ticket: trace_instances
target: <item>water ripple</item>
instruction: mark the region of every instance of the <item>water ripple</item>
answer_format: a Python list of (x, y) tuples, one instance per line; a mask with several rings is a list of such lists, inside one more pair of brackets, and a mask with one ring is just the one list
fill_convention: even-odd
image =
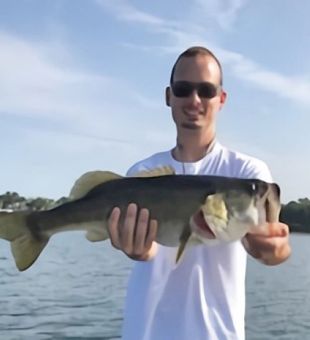
[[(0, 248), (0, 329), (1, 339), (10, 340), (51, 340), (120, 339), (123, 306), (127, 279), (132, 263), (123, 255), (116, 251), (106, 242), (91, 243), (85, 240), (84, 236), (69, 233), (52, 239), (36, 263), (28, 271), (20, 272), (15, 268), (9, 248), (5, 246)], [(247, 297), (246, 328), (247, 340), (297, 340), (309, 338), (310, 330), (310, 267), (308, 261), (310, 255), (309, 236), (294, 235), (292, 239), (293, 255), (284, 265), (273, 267), (266, 267), (249, 258), (247, 281)]]

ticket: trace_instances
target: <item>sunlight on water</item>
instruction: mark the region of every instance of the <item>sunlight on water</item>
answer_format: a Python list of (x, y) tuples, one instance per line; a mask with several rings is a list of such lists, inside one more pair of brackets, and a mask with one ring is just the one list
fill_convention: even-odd
[(246, 315), (247, 325), (247, 339), (252, 340), (272, 339), (283, 340), (295, 340), (310, 339), (310, 297), (309, 293), (310, 281), (310, 267), (309, 263), (310, 253), (310, 235), (298, 234), (291, 235), (291, 241), (293, 253), (290, 259), (285, 263), (281, 265), (273, 267), (268, 267), (260, 264), (251, 258), (249, 262), (247, 284), (247, 311)]
[(102, 242), (94, 244), (87, 241), (83, 236), (76, 233), (68, 233), (55, 236), (35, 264), (28, 270), (21, 273), (15, 268), (7, 243), (1, 241), (0, 266), (0, 329), (1, 339), (96, 339), (115, 339), (119, 338), (122, 320), (122, 310), (125, 293), (126, 280), (132, 263), (126, 257), (110, 247), (109, 242)]
[[(120, 339), (124, 298), (127, 279), (132, 263), (125, 256), (113, 249), (108, 242), (90, 243), (80, 233), (66, 233), (53, 238), (34, 266), (22, 273), (18, 272), (12, 260), (8, 243), (0, 240), (0, 338), (5, 340), (50, 339)], [(309, 235), (292, 235), (293, 255), (289, 261), (283, 265), (275, 267), (266, 267), (250, 259), (248, 268), (247, 289), (247, 340), (264, 340), (279, 339), (292, 340), (307, 339), (310, 333), (310, 300), (308, 291), (310, 286), (310, 267), (308, 261), (310, 257)]]

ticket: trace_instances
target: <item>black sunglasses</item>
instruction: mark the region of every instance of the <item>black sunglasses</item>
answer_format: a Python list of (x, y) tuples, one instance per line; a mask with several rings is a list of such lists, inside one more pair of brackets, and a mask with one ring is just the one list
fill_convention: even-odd
[(186, 97), (190, 96), (193, 92), (195, 90), (197, 90), (198, 96), (202, 98), (206, 98), (210, 99), (216, 96), (220, 87), (218, 85), (218, 87), (211, 83), (207, 82), (196, 83), (187, 81), (176, 81), (171, 84), (172, 91), (175, 97)]

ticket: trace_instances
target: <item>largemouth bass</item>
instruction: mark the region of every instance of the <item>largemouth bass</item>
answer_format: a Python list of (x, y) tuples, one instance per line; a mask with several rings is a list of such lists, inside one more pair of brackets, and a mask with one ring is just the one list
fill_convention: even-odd
[(240, 239), (248, 232), (253, 232), (267, 222), (278, 222), (280, 210), (280, 191), (278, 185), (274, 183), (268, 183), (255, 179), (240, 179), (224, 177), (200, 175), (175, 175), (173, 169), (169, 167), (163, 167), (152, 171), (140, 173), (135, 177), (123, 177), (111, 172), (101, 171), (88, 172), (79, 178), (74, 185), (70, 194), (70, 201), (52, 209), (41, 211), (27, 211), (5, 212), (0, 213), (0, 238), (11, 241), (11, 248), (17, 268), (22, 271), (30, 267), (36, 260), (52, 235), (59, 232), (71, 230), (87, 230), (86, 237), (91, 242), (106, 240), (109, 236), (107, 229), (108, 219), (113, 208), (117, 206), (125, 210), (129, 203), (135, 203), (140, 207), (149, 208), (151, 217), (158, 220), (158, 229), (156, 241), (164, 246), (179, 247), (177, 261), (187, 244), (200, 242), (210, 244), (221, 242), (228, 242)]

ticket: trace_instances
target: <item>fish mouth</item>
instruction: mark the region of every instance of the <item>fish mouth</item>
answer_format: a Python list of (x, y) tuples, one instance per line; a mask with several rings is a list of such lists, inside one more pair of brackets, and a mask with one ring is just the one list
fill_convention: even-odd
[(194, 230), (202, 236), (208, 239), (216, 239), (216, 235), (213, 232), (209, 225), (206, 221), (203, 214), (202, 210), (199, 210), (192, 218), (193, 223), (196, 230)]

